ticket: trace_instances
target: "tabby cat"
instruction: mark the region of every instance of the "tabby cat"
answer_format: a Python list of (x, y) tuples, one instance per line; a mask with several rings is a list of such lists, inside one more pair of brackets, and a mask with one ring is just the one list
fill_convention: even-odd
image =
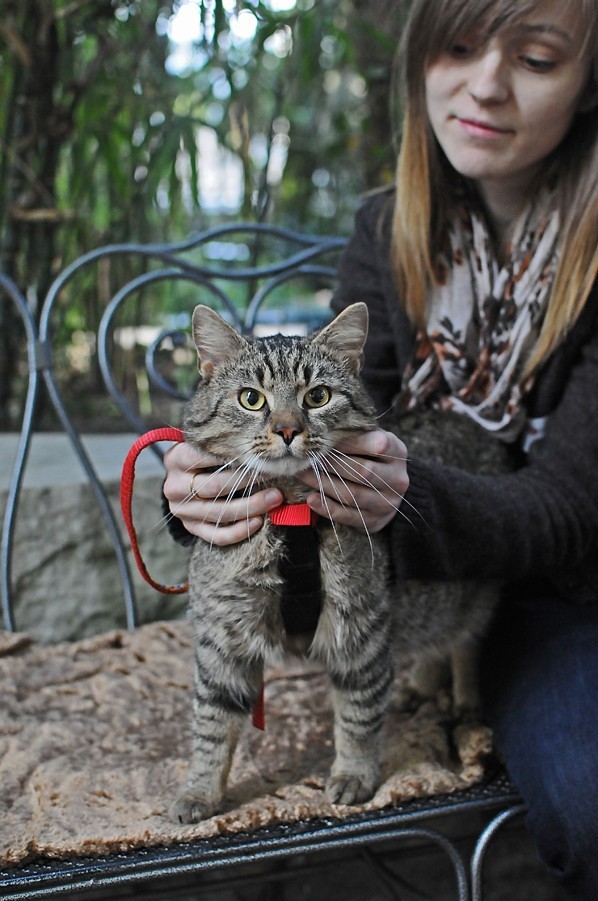
[[(221, 548), (197, 541), (189, 564), (190, 608), (195, 630), (196, 685), (193, 705), (192, 754), (187, 779), (170, 810), (174, 822), (197, 822), (220, 808), (237, 736), (261, 690), (264, 663), (280, 663), (288, 653), (303, 653), (326, 667), (333, 687), (335, 757), (326, 787), (327, 796), (335, 803), (351, 804), (369, 800), (378, 786), (380, 747), (397, 654), (463, 647), (482, 629), (494, 603), (495, 591), (485, 590), (481, 599), (472, 586), (404, 583), (397, 598), (390, 591), (388, 554), (383, 535), (373, 535), (321, 519), (316, 528), (322, 608), (311, 632), (289, 635), (283, 619), (284, 567), (287, 551), (283, 531), (266, 519), (263, 527), (246, 542)], [(184, 414), (185, 440), (229, 463), (231, 497), (241, 479), (250, 476), (252, 486), (277, 485), (289, 504), (302, 502), (310, 491), (296, 476), (310, 467), (322, 478), (326, 472), (337, 475), (344, 456), (334, 448), (345, 438), (378, 427), (373, 405), (359, 377), (368, 323), (367, 306), (359, 302), (347, 308), (317, 335), (306, 337), (243, 338), (210, 309), (200, 304), (193, 313), (193, 334), (199, 358), (200, 383)], [(458, 430), (472, 426), (463, 416), (450, 415), (458, 443), (472, 442), (471, 434), (462, 438)], [(422, 436), (424, 419), (415, 417), (415, 432)], [(470, 455), (474, 461), (481, 455), (477, 446)], [(431, 429), (434, 443), (438, 442), (437, 430)]]

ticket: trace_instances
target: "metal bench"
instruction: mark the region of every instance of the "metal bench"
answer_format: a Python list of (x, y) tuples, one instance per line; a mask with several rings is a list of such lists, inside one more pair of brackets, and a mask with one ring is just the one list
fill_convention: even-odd
[[(136, 337), (129, 310), (142, 303), (160, 311), (150, 336), (144, 335), (148, 392), (181, 404), (187, 393), (173, 379), (168, 357), (181, 348), (194, 303), (209, 302), (247, 334), (279, 324), (310, 330), (327, 319), (327, 299), (335, 278), (337, 257), (346, 240), (336, 237), (314, 237), (265, 226), (243, 224), (210, 229), (176, 245), (111, 245), (94, 250), (68, 265), (49, 288), (37, 326), (23, 295), (10, 279), (0, 274), (0, 289), (14, 304), (23, 324), (27, 347), (28, 382), (23, 419), (7, 495), (1, 542), (1, 596), (5, 630), (14, 631), (20, 627), (13, 606), (13, 565), (15, 524), (30, 450), (36, 410), (42, 387), (79, 461), (107, 527), (120, 575), (127, 628), (135, 629), (140, 617), (123, 533), (57, 379), (54, 337), (75, 286), (103, 265), (124, 279), (104, 308), (95, 339), (103, 384), (127, 428), (141, 435), (149, 424), (115, 375), (115, 356)], [(486, 782), (464, 792), (405, 803), (372, 815), (352, 816), (340, 821), (314, 821), (259, 830), (254, 833), (114, 854), (103, 857), (37, 861), (0, 872), (0, 898), (38, 898), (81, 891), (110, 894), (117, 886), (158, 884), (162, 878), (220, 871), (234, 880), (241, 864), (287, 863), (303, 854), (308, 863), (327, 852), (371, 849), (420, 842), (432, 843), (448, 860), (455, 878), (450, 897), (482, 901), (482, 870), (487, 848), (501, 826), (523, 812), (523, 806), (505, 771), (498, 769)], [(456, 817), (474, 822), (476, 830), (465, 857), (457, 841), (441, 829)], [(158, 292), (166, 287), (170, 293), (168, 314)], [(399, 897), (388, 884), (386, 874), (388, 897)], [(370, 865), (381, 869), (372, 855), (367, 856)]]

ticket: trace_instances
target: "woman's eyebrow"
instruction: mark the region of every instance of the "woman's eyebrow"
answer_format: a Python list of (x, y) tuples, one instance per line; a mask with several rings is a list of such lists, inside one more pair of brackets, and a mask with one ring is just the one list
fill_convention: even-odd
[(559, 36), (569, 43), (574, 44), (574, 39), (567, 31), (556, 25), (548, 23), (540, 23), (536, 24), (528, 23), (523, 23), (522, 26), (523, 30), (528, 33), (553, 34)]

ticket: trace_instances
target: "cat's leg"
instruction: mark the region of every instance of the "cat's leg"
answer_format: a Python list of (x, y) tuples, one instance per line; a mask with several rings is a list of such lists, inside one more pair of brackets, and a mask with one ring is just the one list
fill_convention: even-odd
[(332, 682), (333, 692), (335, 757), (326, 786), (326, 794), (333, 803), (351, 804), (360, 803), (372, 797), (380, 782), (380, 758), (382, 734), (385, 727), (394, 679), (393, 653), (394, 649), (393, 600), (388, 590), (387, 556), (385, 542), (376, 536), (369, 537), (353, 529), (322, 529), (320, 557), (323, 593), (322, 611), (310, 652), (311, 656), (325, 664)]
[(325, 791), (333, 803), (351, 804), (360, 803), (372, 797), (380, 782), (380, 748), (394, 675), (390, 654), (382, 649), (373, 657), (368, 654), (359, 663), (351, 665), (343, 672), (336, 668), (331, 672), (333, 687), (335, 757)]
[(478, 676), (479, 642), (476, 638), (471, 637), (461, 641), (451, 649), (451, 658), (453, 705), (455, 713), (458, 717), (469, 716), (478, 716), (480, 707), (480, 697)]
[(205, 641), (196, 651), (196, 673), (192, 728), (192, 753), (187, 778), (170, 809), (170, 817), (174, 822), (187, 823), (197, 822), (217, 812), (221, 805), (238, 737), (252, 705), (256, 701), (261, 689), (263, 666), (254, 661), (240, 660), (230, 661), (228, 667), (221, 664), (216, 671), (209, 666), (214, 662)]
[(419, 696), (423, 698), (434, 698), (437, 693), (447, 682), (447, 660), (441, 656), (422, 653), (416, 657), (414, 664), (409, 672), (408, 683), (410, 688)]
[(453, 687), (453, 703), (455, 714), (461, 718), (479, 719), (481, 707), (479, 676), (480, 648), (500, 599), (500, 586), (494, 582), (469, 582), (462, 589), (466, 607), (461, 616), (461, 628), (454, 637), (450, 651), (450, 656)]

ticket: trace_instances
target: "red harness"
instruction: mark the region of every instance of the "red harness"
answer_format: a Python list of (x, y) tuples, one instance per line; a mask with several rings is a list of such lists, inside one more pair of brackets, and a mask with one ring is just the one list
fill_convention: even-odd
[[(166, 427), (149, 431), (138, 438), (129, 450), (123, 466), (120, 489), (120, 498), (121, 508), (137, 567), (144, 580), (159, 592), (167, 594), (179, 594), (188, 591), (188, 582), (171, 585), (165, 585), (154, 580), (148, 571), (140, 551), (132, 514), (132, 500), (136, 461), (142, 451), (149, 446), (162, 441), (177, 442), (184, 442), (184, 433), (178, 428)], [(272, 524), (278, 526), (315, 526), (319, 517), (305, 504), (283, 504), (269, 513), (269, 518)], [(265, 728), (263, 684), (259, 695), (252, 707), (252, 724), (261, 730)]]

